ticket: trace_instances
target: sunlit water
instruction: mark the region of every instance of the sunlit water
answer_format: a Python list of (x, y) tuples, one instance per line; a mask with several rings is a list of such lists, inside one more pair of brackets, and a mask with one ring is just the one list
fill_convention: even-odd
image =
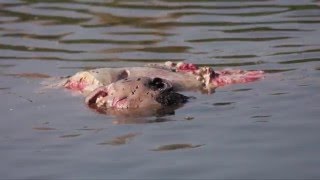
[[(320, 63), (320, 2), (313, 0), (180, 0), (148, 0), (144, 1), (98, 0), (58, 0), (54, 1), (26, 0), (0, 0), (0, 154), (1, 158), (0, 175), (1, 179), (32, 179), (127, 178), (155, 178), (159, 179), (170, 178), (232, 178), (239, 179), (294, 178), (301, 179), (320, 178), (319, 168), (320, 164), (320, 98), (319, 91)], [(163, 62), (167, 60), (192, 62), (201, 65), (209, 65), (216, 69), (229, 67), (249, 70), (254, 68), (268, 72), (266, 79), (256, 82), (219, 88), (213, 95), (203, 95), (196, 93), (185, 93), (196, 98), (176, 111), (174, 115), (131, 119), (114, 117), (96, 113), (86, 107), (82, 98), (64, 90), (40, 91), (40, 83), (47, 75), (55, 77), (69, 75), (84, 69), (102, 67), (139, 66), (150, 62)]]

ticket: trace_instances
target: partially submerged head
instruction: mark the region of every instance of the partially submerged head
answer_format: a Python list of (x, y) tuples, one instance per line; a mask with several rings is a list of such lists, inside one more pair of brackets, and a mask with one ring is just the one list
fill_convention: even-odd
[(131, 109), (144, 108), (159, 109), (163, 107), (176, 106), (185, 103), (189, 97), (187, 97), (174, 91), (170, 82), (160, 78), (137, 77), (135, 78), (128, 78), (117, 81), (109, 85), (100, 87), (95, 90), (89, 94), (86, 98), (85, 102), (91, 107), (95, 108), (118, 109)]

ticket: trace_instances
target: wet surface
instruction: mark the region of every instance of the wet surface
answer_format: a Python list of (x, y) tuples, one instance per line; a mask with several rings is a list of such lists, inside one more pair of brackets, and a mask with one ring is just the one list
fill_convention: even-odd
[[(1, 156), (0, 174), (3, 179), (35, 179), (120, 178), (124, 179), (167, 178), (254, 179), (258, 178), (297, 179), (320, 178), (319, 170), (320, 160), (318, 153), (320, 149), (319, 131), (320, 125), (319, 67), (320, 47), (320, 1), (314, 0), (214, 0), (170, 0), (130, 1), (114, 0), (110, 1), (90, 0), (41, 1), (35, 0), (0, 0), (0, 115), (0, 152)], [(250, 70), (256, 69), (268, 71), (268, 76), (263, 81), (220, 88), (212, 95), (204, 95), (189, 92), (184, 94), (197, 98), (164, 117), (116, 117), (96, 113), (85, 106), (83, 98), (64, 90), (42, 90), (40, 83), (52, 77), (71, 75), (80, 70), (101, 67), (139, 66), (146, 63), (163, 62), (169, 60), (191, 62), (219, 69), (228, 67)]]

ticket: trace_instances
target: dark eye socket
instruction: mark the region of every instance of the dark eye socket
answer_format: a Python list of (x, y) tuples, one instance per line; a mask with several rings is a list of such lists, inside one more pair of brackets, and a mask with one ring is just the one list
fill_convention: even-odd
[(153, 90), (157, 90), (162, 89), (166, 86), (165, 85), (162, 79), (161, 78), (157, 78), (157, 77), (155, 78), (151, 81), (150, 81), (148, 85), (149, 85), (149, 87)]

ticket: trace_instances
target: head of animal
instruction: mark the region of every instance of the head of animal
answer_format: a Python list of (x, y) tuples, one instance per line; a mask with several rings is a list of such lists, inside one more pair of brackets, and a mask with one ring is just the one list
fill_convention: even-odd
[(169, 107), (178, 106), (188, 101), (188, 97), (178, 93), (173, 90), (172, 84), (168, 81), (164, 79), (156, 77), (155, 78), (143, 77), (136, 77), (134, 78), (128, 78), (117, 81), (106, 86), (99, 87), (88, 95), (85, 100), (86, 104), (90, 107), (96, 108), (111, 109), (134, 109), (141, 108), (156, 109), (160, 109), (164, 107)]

